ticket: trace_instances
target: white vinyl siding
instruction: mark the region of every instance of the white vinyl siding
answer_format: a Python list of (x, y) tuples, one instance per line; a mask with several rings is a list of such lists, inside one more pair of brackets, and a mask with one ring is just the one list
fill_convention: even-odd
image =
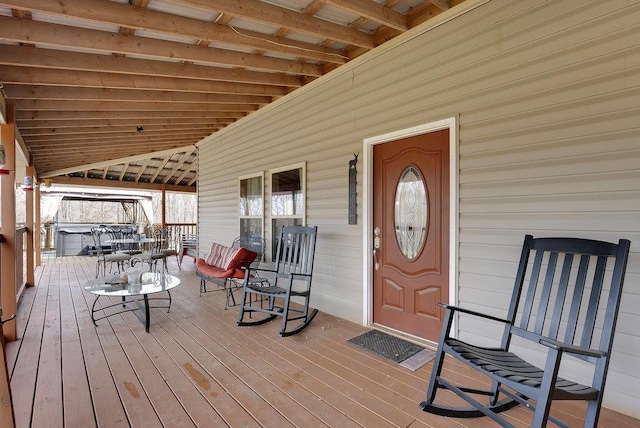
[[(455, 116), (459, 125), (459, 183), (458, 304), (502, 316), (505, 312), (524, 234), (575, 236), (613, 241), (623, 237), (633, 241), (604, 405), (640, 418), (640, 252), (640, 1), (592, 1), (578, 0), (468, 1), (302, 88), (210, 137), (200, 146), (199, 215), (200, 244), (204, 249), (212, 240), (229, 244), (238, 233), (237, 200), (239, 176), (306, 161), (306, 224), (318, 226), (319, 234), (311, 305), (321, 310), (357, 322), (362, 322), (363, 275), (362, 271), (363, 165), (358, 163), (358, 225), (348, 225), (348, 161), (363, 150), (364, 139)], [(462, 317), (459, 324), (460, 337), (489, 342), (495, 327)], [(582, 377), (579, 363), (562, 367), (566, 376)], [(460, 6), (471, 10), (447, 21)], [(532, 350), (528, 354), (535, 360), (539, 355)]]

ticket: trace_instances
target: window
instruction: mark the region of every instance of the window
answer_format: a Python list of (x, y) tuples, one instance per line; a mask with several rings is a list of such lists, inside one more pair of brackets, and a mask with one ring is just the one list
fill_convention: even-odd
[(240, 213), (240, 237), (247, 240), (252, 237), (263, 237), (264, 209), (263, 172), (255, 175), (240, 177), (239, 207)]
[(272, 253), (274, 261), (277, 248), (277, 239), (282, 226), (305, 225), (305, 182), (306, 168), (305, 164), (299, 164), (276, 170), (271, 172), (271, 214), (272, 228), (271, 232), (272, 236)]

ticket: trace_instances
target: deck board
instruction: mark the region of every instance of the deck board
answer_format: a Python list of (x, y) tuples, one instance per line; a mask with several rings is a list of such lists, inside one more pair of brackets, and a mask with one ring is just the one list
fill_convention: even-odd
[[(112, 374), (98, 336), (97, 330), (94, 326), (90, 316), (90, 306), (93, 302), (93, 296), (89, 296), (82, 290), (81, 286), (87, 279), (81, 265), (72, 265), (75, 274), (73, 284), (70, 288), (75, 310), (87, 381), (90, 387), (94, 422), (98, 423), (103, 426), (115, 427), (122, 426), (128, 426), (127, 418), (116, 387), (114, 383)], [(74, 405), (70, 401), (68, 405)]]
[(72, 294), (72, 288), (80, 288), (74, 271), (69, 271), (66, 283), (60, 282), (60, 291), (59, 295), (60, 305), (61, 328), (62, 387), (63, 409), (65, 426), (80, 426), (87, 421), (94, 421), (94, 415), (89, 384), (86, 372), (78, 321)]
[[(230, 334), (222, 329), (210, 328), (221, 323), (217, 319), (201, 311), (202, 317), (201, 330), (206, 331), (207, 335), (217, 342), (227, 353), (237, 359), (237, 355), (242, 355), (242, 362), (253, 369), (249, 379), (254, 376), (267, 380), (296, 403), (287, 403), (286, 411), (290, 414), (293, 410), (300, 415), (286, 415), (292, 422), (300, 424), (312, 424), (316, 426), (336, 424), (347, 427), (352, 426), (358, 426), (350, 419), (334, 408), (290, 377), (288, 373), (292, 371), (299, 373), (299, 369), (274, 352), (277, 347), (272, 340), (265, 341), (269, 346), (253, 344), (238, 339), (236, 334)], [(242, 367), (236, 365), (236, 372), (241, 373), (241, 377), (245, 377)], [(183, 305), (184, 311), (188, 310)]]
[(66, 277), (66, 270), (58, 269), (51, 275), (47, 292), (40, 294), (40, 298), (46, 295), (44, 322), (42, 330), (42, 337), (36, 384), (35, 402), (40, 404), (34, 408), (32, 422), (33, 426), (46, 426), (49, 420), (63, 420), (62, 399), (62, 367), (60, 319), (60, 282), (64, 282)]
[[(269, 427), (273, 426), (400, 427), (496, 427), (488, 418), (470, 419), (444, 418), (421, 412), (417, 405), (425, 396), (432, 362), (414, 372), (349, 344), (347, 340), (369, 329), (321, 312), (303, 333), (285, 339), (278, 336), (279, 323), (274, 322), (252, 327), (236, 327), (238, 308), (224, 309), (224, 293), (216, 292), (200, 296), (193, 266), (186, 263), (179, 272), (173, 259), (169, 260), (170, 271), (181, 278), (182, 284), (172, 291), (173, 302), (171, 310), (153, 309), (150, 333), (133, 313), (126, 313), (98, 321), (95, 327), (91, 319), (91, 307), (96, 297), (83, 291), (82, 284), (95, 276), (95, 260), (90, 257), (57, 258), (36, 270), (37, 286), (26, 290), (18, 307), (19, 340), (8, 344), (7, 351), (17, 427), (80, 426), (186, 427), (195, 426)], [(456, 380), (486, 387), (487, 381), (456, 361), (446, 361), (444, 368), (446, 375)], [(640, 427), (640, 421), (603, 408), (599, 427)], [(553, 406), (553, 412), (568, 415), (570, 426), (581, 426), (584, 410), (583, 404), (561, 403)], [(504, 413), (515, 426), (528, 427), (532, 416), (526, 409), (517, 408)], [(111, 303), (102, 297), (97, 307)], [(449, 397), (446, 402), (457, 403), (457, 397)]]

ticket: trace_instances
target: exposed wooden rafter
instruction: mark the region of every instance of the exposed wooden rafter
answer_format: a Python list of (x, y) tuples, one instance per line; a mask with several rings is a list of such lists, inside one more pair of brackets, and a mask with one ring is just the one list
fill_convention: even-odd
[(193, 145), (228, 125), (256, 111), (419, 24), (458, 5), (466, 0), (155, 0), (130, 0), (126, 2), (102, 0), (0, 0), (0, 83), (7, 102), (14, 106), (18, 134), (33, 158), (36, 175), (69, 182), (93, 183), (102, 180), (128, 184), (163, 185), (190, 190), (197, 184), (197, 151)]

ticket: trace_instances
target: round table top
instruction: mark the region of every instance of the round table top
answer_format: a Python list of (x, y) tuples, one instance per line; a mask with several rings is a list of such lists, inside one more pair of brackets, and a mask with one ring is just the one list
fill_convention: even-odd
[(176, 287), (180, 284), (180, 279), (167, 273), (155, 272), (149, 272), (142, 274), (140, 283), (125, 282), (121, 278), (121, 274), (101, 277), (90, 280), (84, 287), (85, 290), (93, 294), (105, 296), (127, 296), (151, 294), (158, 292), (169, 290)]

